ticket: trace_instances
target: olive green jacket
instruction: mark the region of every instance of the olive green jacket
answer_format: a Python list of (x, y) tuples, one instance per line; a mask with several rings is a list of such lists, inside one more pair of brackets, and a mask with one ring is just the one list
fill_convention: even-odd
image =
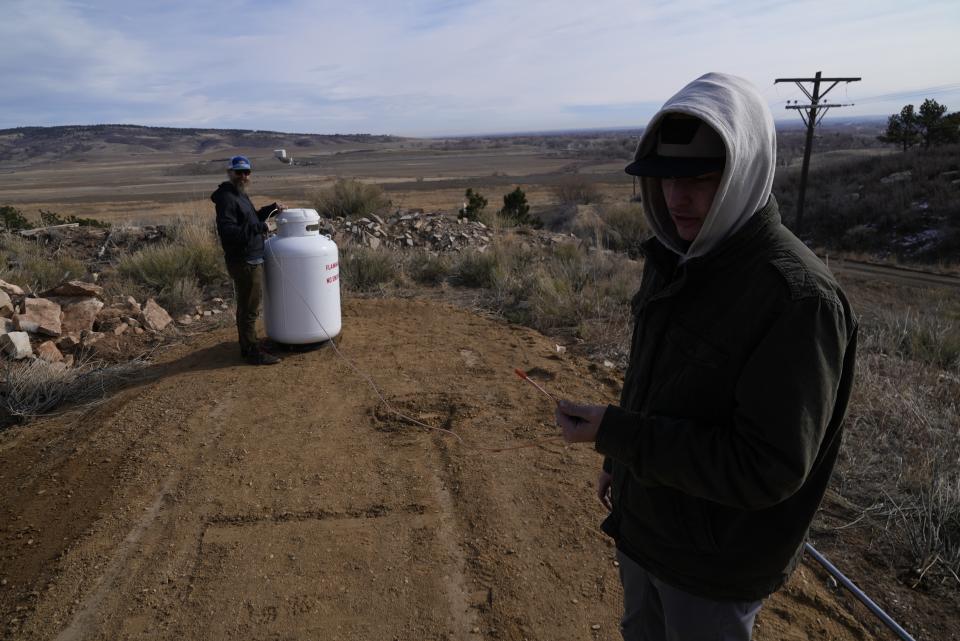
[(663, 581), (694, 594), (717, 599), (752, 600), (762, 598), (781, 586), (798, 560), (809, 525), (826, 489), (841, 441), (842, 424), (853, 382), (857, 325), (847, 299), (825, 265), (781, 223), (777, 205), (772, 195), (766, 206), (710, 253), (678, 265), (678, 256), (654, 239), (645, 244), (646, 261), (641, 287), (632, 304), (635, 320), (630, 358), (620, 405), (608, 407), (598, 433), (596, 449), (606, 456), (605, 468), (613, 473), (613, 511), (602, 526), (622, 551)]

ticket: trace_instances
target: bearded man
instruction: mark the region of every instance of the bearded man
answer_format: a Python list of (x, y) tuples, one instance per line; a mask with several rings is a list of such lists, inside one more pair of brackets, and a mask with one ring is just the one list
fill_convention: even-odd
[(280, 359), (264, 350), (260, 345), (257, 337), (256, 322), (260, 312), (262, 289), (262, 275), (264, 259), (264, 236), (270, 231), (267, 222), (268, 215), (284, 210), (283, 204), (276, 202), (256, 210), (247, 194), (247, 189), (251, 180), (252, 168), (249, 160), (243, 156), (235, 156), (230, 159), (226, 172), (228, 180), (221, 183), (211, 197), (216, 207), (216, 226), (224, 253), (227, 269), (233, 281), (236, 297), (236, 318), (241, 356), (247, 362), (254, 365), (264, 365), (280, 363)]

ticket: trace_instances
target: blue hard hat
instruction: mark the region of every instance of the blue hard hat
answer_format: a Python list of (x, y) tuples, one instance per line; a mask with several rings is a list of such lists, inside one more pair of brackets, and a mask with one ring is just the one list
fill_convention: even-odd
[(228, 169), (233, 170), (252, 170), (251, 165), (249, 160), (244, 156), (238, 155), (231, 158), (228, 165)]

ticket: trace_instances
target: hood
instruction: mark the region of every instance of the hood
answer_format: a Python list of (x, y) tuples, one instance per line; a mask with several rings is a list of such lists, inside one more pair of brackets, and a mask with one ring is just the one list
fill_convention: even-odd
[(776, 162), (776, 137), (773, 118), (766, 102), (753, 85), (743, 78), (722, 73), (708, 73), (693, 81), (668, 100), (651, 120), (639, 142), (636, 156), (641, 157), (650, 151), (657, 143), (656, 132), (664, 116), (671, 113), (685, 114), (699, 118), (712, 127), (722, 137), (726, 150), (726, 160), (723, 175), (710, 210), (697, 237), (689, 244), (679, 238), (664, 201), (659, 178), (645, 177), (640, 178), (642, 200), (647, 220), (659, 240), (684, 260), (707, 254), (726, 238), (733, 234), (767, 203), (771, 193)]
[(239, 190), (229, 181), (223, 181), (211, 195), (210, 198), (216, 204), (222, 196), (227, 193), (234, 195), (239, 195)]

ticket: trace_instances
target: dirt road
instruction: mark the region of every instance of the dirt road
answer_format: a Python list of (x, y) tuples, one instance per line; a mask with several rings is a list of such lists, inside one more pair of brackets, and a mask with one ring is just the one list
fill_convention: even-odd
[[(465, 441), (405, 424), (328, 348), (289, 356), (277, 367), (255, 368), (239, 364), (232, 329), (199, 336), (169, 352), (144, 377), (96, 408), (41, 420), (0, 433), (0, 629), (5, 639), (245, 639), (401, 640), (454, 639), (616, 640), (621, 594), (611, 545), (597, 528), (603, 512), (592, 491), (599, 458), (590, 448), (551, 442), (495, 453), (475, 448), (523, 445), (555, 434), (550, 401), (512, 375), (519, 366), (559, 395), (601, 402), (615, 398), (619, 383), (603, 369), (555, 352), (553, 343), (537, 333), (435, 303), (391, 300), (350, 300), (345, 306), (341, 349), (376, 380), (386, 398), (400, 410), (428, 424), (453, 430)], [(756, 637), (761, 640), (874, 639), (854, 618), (846, 598), (826, 588), (823, 574), (805, 565), (762, 612)]]

